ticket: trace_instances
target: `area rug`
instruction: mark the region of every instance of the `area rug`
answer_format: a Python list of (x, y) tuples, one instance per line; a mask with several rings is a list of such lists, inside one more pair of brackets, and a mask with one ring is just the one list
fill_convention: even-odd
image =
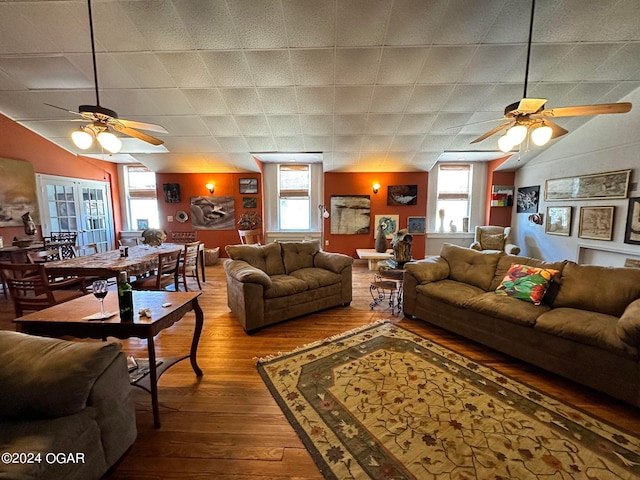
[(325, 477), (329, 479), (457, 479), (505, 480), (524, 479), (640, 479), (640, 442), (639, 438), (434, 342), (391, 323), (385, 322), (370, 325), (294, 351), (258, 360), (258, 369), (265, 383)]

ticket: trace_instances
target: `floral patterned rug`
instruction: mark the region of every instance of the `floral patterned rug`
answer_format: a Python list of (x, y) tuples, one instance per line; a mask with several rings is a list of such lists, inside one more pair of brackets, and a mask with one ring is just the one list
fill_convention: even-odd
[(488, 480), (541, 479), (640, 479), (640, 439), (498, 372), (394, 324), (386, 322), (367, 326), (289, 353), (258, 360), (258, 371), (326, 479), (475, 479)]

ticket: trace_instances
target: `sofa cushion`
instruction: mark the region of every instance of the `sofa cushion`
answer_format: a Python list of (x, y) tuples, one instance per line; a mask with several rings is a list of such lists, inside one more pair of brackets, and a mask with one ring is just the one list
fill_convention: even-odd
[(304, 281), (307, 285), (309, 289), (314, 289), (342, 282), (342, 275), (324, 269), (311, 267), (313, 268), (301, 268), (291, 273), (291, 276)]
[(503, 253), (489, 253), (481, 252), (471, 249), (445, 243), (441, 250), (441, 257), (445, 259), (449, 265), (450, 269), (449, 278), (461, 282), (480, 288), (485, 291), (489, 290), (492, 281), (494, 277), (496, 266)]
[(640, 346), (640, 298), (631, 303), (625, 310), (623, 314), (618, 321), (616, 328), (617, 333), (624, 342), (633, 346)]
[(265, 245), (226, 245), (225, 250), (231, 259), (238, 260), (243, 260), (265, 272), (268, 276), (275, 275), (280, 275), (285, 273), (284, 265), (282, 260), (280, 244), (276, 242)]
[(521, 301), (512, 297), (495, 295), (493, 292), (489, 292), (470, 298), (465, 304), (465, 308), (496, 318), (529, 326), (533, 326), (540, 315), (550, 310), (550, 307), (546, 305), (535, 305), (531, 303)]
[(283, 261), (286, 275), (302, 268), (309, 268), (314, 266), (314, 256), (320, 249), (319, 242), (315, 241), (311, 242), (281, 242), (282, 254)]
[(480, 242), (483, 250), (489, 250), (500, 251), (504, 250), (505, 241), (505, 237), (504, 233), (492, 233), (482, 232)]
[(596, 312), (570, 308), (554, 308), (538, 317), (534, 328), (551, 334), (584, 344), (601, 348), (614, 353), (636, 359), (638, 358), (638, 350), (622, 341), (616, 331), (617, 317)]
[(121, 344), (110, 342), (74, 342), (23, 334), (16, 332), (2, 331), (0, 338), (0, 417), (11, 418), (50, 418), (74, 414), (85, 408), (89, 393), (96, 380), (121, 351)]
[(520, 300), (526, 301), (535, 305), (540, 305), (550, 283), (554, 276), (559, 272), (558, 270), (538, 268), (526, 265), (513, 264), (495, 291), (495, 295), (508, 296)]
[(469, 299), (478, 295), (485, 293), (482, 289), (468, 284), (446, 279), (440, 281), (432, 282), (425, 284), (421, 284), (416, 287), (418, 293), (458, 307), (463, 307)]
[(589, 265), (579, 265), (573, 262), (568, 262), (564, 268), (560, 280), (560, 287), (557, 295), (552, 304), (553, 308), (564, 307), (582, 309), (614, 316), (620, 317), (628, 305), (640, 297), (640, 269), (605, 267)]
[[(496, 267), (495, 274), (489, 290), (494, 291), (502, 281), (510, 267), (514, 264), (526, 265), (539, 268), (550, 269), (557, 270), (561, 272), (567, 261), (551, 262), (546, 262), (541, 260), (528, 257), (524, 257), (513, 255), (505, 255), (500, 258)], [(549, 289), (545, 297), (544, 303), (549, 303), (549, 296), (552, 292)], [(558, 284), (558, 275), (556, 275), (550, 285)], [(551, 290), (552, 286), (549, 287)]]
[(416, 278), (419, 283), (426, 283), (445, 279), (449, 277), (450, 271), (450, 267), (446, 260), (439, 256), (431, 256), (421, 260), (410, 262), (405, 265), (405, 270)]
[(240, 282), (247, 283), (255, 283), (263, 285), (265, 287), (271, 286), (272, 282), (270, 277), (262, 270), (254, 266), (243, 260), (238, 260), (226, 259), (223, 263), (224, 270), (229, 276)]
[(273, 298), (291, 295), (306, 291), (309, 287), (305, 281), (290, 275), (276, 275), (271, 277), (272, 283), (270, 287), (265, 288), (264, 294), (264, 298)]

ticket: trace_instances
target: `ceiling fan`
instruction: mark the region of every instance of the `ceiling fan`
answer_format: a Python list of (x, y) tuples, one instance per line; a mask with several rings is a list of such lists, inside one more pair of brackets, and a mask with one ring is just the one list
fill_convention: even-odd
[(628, 102), (562, 107), (550, 109), (544, 109), (547, 99), (527, 98), (527, 90), (535, 5), (535, 0), (532, 0), (524, 84), (524, 96), (519, 102), (512, 103), (505, 108), (504, 115), (505, 122), (482, 135), (470, 143), (478, 143), (499, 132), (506, 130), (506, 132), (498, 141), (499, 148), (505, 153), (511, 151), (515, 146), (519, 146), (529, 134), (532, 142), (536, 145), (542, 146), (552, 139), (564, 135), (569, 132), (549, 119), (551, 118), (575, 116), (588, 116), (592, 115), (625, 113), (631, 110), (632, 104)]
[(144, 130), (162, 133), (168, 133), (161, 125), (139, 122), (130, 120), (120, 119), (116, 112), (100, 105), (96, 59), (94, 35), (91, 4), (91, 0), (88, 0), (89, 23), (91, 39), (96, 105), (80, 105), (77, 112), (61, 107), (47, 103), (46, 105), (66, 111), (75, 115), (79, 115), (82, 119), (92, 123), (82, 126), (72, 133), (72, 139), (77, 147), (86, 150), (91, 146), (95, 137), (103, 148), (112, 153), (118, 153), (121, 148), (121, 140), (110, 131), (111, 129), (128, 136), (142, 140), (153, 145), (162, 145), (164, 141), (138, 130)]

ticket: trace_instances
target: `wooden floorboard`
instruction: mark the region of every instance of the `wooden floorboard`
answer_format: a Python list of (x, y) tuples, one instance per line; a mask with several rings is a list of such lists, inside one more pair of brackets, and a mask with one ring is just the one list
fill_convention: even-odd
[[(221, 264), (207, 267), (207, 280), (200, 303), (205, 313), (205, 322), (198, 352), (198, 362), (205, 374), (201, 379), (196, 378), (188, 362), (181, 362), (160, 378), (159, 398), (162, 428), (154, 430), (149, 395), (141, 389), (134, 389), (137, 414), (138, 439), (125, 457), (105, 478), (116, 480), (125, 479), (148, 480), (154, 479), (281, 480), (317, 480), (323, 479), (308, 453), (263, 383), (255, 367), (255, 358), (286, 351), (380, 319), (390, 319), (413, 331), (431, 339), (614, 424), (640, 435), (640, 413), (638, 409), (487, 348), (419, 320), (403, 318), (379, 307), (372, 311), (369, 306), (371, 300), (368, 287), (372, 274), (359, 262), (354, 268), (353, 282), (354, 298), (350, 307), (332, 309), (269, 327), (248, 336), (227, 308), (225, 279)], [(158, 355), (181, 354), (188, 351), (195, 322), (191, 312), (182, 321), (157, 336), (156, 349)], [(0, 329), (13, 329), (13, 310), (10, 302), (0, 297)], [(143, 340), (133, 339), (122, 342), (126, 352), (141, 357), (146, 356), (146, 345)]]

